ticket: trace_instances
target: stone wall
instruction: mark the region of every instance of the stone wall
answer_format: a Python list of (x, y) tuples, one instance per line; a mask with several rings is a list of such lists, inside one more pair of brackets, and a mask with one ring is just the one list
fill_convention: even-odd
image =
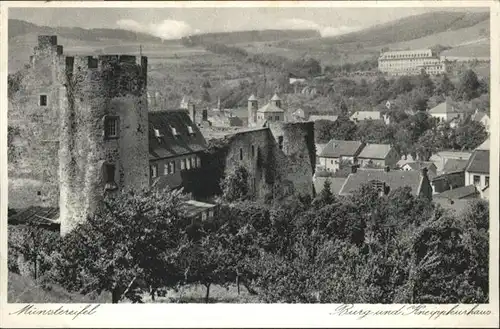
[[(218, 140), (219, 146), (214, 147), (217, 151), (208, 152), (202, 159), (202, 170), (199, 176), (210, 174), (210, 179), (201, 178), (205, 182), (216, 186), (228, 174), (232, 172), (239, 166), (243, 166), (249, 174), (248, 184), (250, 188), (251, 197), (257, 200), (268, 200), (272, 198), (280, 198), (292, 194), (303, 194), (314, 195), (313, 178), (315, 164), (314, 127), (312, 123), (276, 123), (265, 127), (242, 131)], [(209, 190), (222, 192), (215, 186)]]
[[(9, 157), (8, 169), (9, 177), (9, 203), (17, 207), (40, 206), (57, 206), (59, 202), (58, 175), (59, 126), (60, 108), (59, 99), (62, 85), (59, 79), (60, 73), (60, 65), (64, 60), (62, 53), (62, 47), (57, 45), (57, 38), (50, 36), (41, 36), (28, 65), (20, 73), (22, 78), (18, 90), (12, 94), (9, 100), (8, 115), (8, 125), (16, 129), (17, 133), (13, 137), (10, 147), (14, 150), (14, 156)], [(41, 97), (45, 97), (46, 105), (40, 103)], [(20, 184), (28, 180), (32, 184)]]
[[(143, 56), (138, 65), (135, 56), (106, 55), (95, 58), (89, 56), (67, 57), (65, 65), (65, 76), (66, 94), (60, 99), (63, 103), (61, 119), (60, 168), (60, 207), (61, 233), (64, 234), (93, 213), (105, 193), (112, 193), (105, 189), (104, 166), (110, 164), (115, 166), (114, 181), (119, 189), (136, 189), (145, 188), (149, 185), (147, 97), (146, 93), (147, 81), (147, 59)], [(104, 137), (105, 116), (117, 116), (119, 121), (118, 138), (112, 139)]]

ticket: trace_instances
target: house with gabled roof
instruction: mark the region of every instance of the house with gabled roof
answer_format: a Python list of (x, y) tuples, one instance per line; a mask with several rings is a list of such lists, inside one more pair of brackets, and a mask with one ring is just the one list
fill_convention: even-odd
[(465, 112), (454, 105), (450, 100), (446, 100), (428, 111), (429, 115), (434, 118), (435, 118), (441, 122), (449, 122), (455, 119), (463, 119), (465, 116)]
[(383, 168), (387, 166), (394, 168), (400, 158), (398, 153), (391, 145), (387, 144), (366, 144), (358, 156), (358, 162), (361, 167), (376, 167)]
[(490, 175), (490, 171), (489, 150), (484, 150), (476, 149), (472, 154), (470, 159), (465, 170), (465, 185), (472, 185), (476, 186), (480, 190), (482, 190), (489, 186)]
[(424, 168), (420, 171), (413, 171), (391, 170), (387, 168), (383, 170), (357, 170), (353, 165), (353, 171), (347, 178), (340, 191), (340, 195), (350, 195), (357, 190), (364, 184), (370, 184), (384, 194), (387, 194), (399, 188), (406, 187), (410, 187), (411, 191), (414, 196), (422, 196), (432, 200), (432, 188), (427, 173), (427, 169)]
[(198, 127), (191, 119), (186, 110), (165, 110), (148, 113), (149, 127), (149, 152), (150, 174), (151, 184), (157, 187), (165, 187), (176, 188), (182, 186), (182, 180), (181, 171), (190, 170), (201, 167), (201, 162), (200, 153), (206, 150), (207, 145), (204, 137)]
[(319, 156), (320, 167), (321, 166), (328, 170), (335, 172), (339, 170), (342, 162), (353, 164), (357, 164), (357, 158), (359, 154), (363, 148), (365, 144), (363, 142), (357, 141), (330, 140), (327, 144), (323, 149)]
[(408, 162), (401, 166), (401, 170), (410, 171), (419, 171), (424, 168), (427, 168), (429, 178), (431, 179), (435, 177), (437, 173), (437, 169), (436, 165), (432, 162), (420, 161), (416, 161), (412, 162)]
[(475, 113), (473, 114), (471, 118), (472, 120), (480, 123), (484, 126), (486, 131), (489, 132), (490, 122), (490, 118), (488, 114), (482, 111), (480, 111), (476, 109)]

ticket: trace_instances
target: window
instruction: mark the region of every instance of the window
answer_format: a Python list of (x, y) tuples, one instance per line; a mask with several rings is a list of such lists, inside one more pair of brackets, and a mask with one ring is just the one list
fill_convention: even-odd
[(197, 167), (201, 167), (201, 159), (198, 157), (196, 157), (196, 159)]
[(181, 135), (177, 132), (176, 128), (171, 128), (173, 136), (174, 134), (174, 136), (178, 136)]
[(186, 163), (186, 169), (189, 170), (191, 169), (191, 163), (189, 159), (185, 159)]
[(169, 163), (169, 172), (170, 174), (174, 174), (175, 172), (175, 162), (173, 161)]
[(186, 161), (185, 159), (181, 159), (180, 163), (181, 169), (181, 170), (185, 170), (186, 168)]
[(47, 95), (40, 95), (39, 101), (39, 105), (42, 106), (47, 106)]
[(158, 175), (158, 168), (156, 164), (150, 167), (151, 175), (152, 178), (156, 178)]
[(193, 134), (194, 134), (193, 128), (191, 126), (187, 126), (188, 130), (188, 133), (192, 135)]
[(282, 150), (283, 148), (283, 136), (279, 136), (278, 139), (279, 149)]
[(164, 175), (168, 174), (169, 172), (169, 168), (168, 163), (165, 163), (164, 166)]
[(243, 150), (244, 149), (240, 148), (239, 156), (240, 160), (243, 160)]
[(192, 168), (196, 168), (196, 159), (197, 158), (193, 157), (189, 160), (191, 161), (191, 166)]
[(275, 120), (278, 121), (280, 120), (280, 117), (279, 116), (275, 116)]
[(489, 186), (489, 179), (490, 177), (489, 176), (485, 176), (485, 186)]
[(208, 218), (213, 218), (214, 216), (214, 211), (212, 210), (210, 210), (208, 216), (210, 217)]
[(111, 164), (104, 164), (103, 169), (103, 180), (105, 184), (105, 189), (108, 190), (113, 190), (117, 188), (115, 181), (115, 165)]
[(479, 185), (480, 183), (480, 176), (478, 175), (474, 175), (473, 178), (473, 184), (475, 185)]
[(255, 155), (255, 147), (253, 144), (251, 147), (251, 154), (253, 158)]
[(98, 60), (97, 58), (89, 57), (88, 58), (88, 68), (98, 68)]
[(105, 133), (105, 137), (108, 138), (114, 138), (118, 137), (119, 121), (118, 117), (110, 116), (106, 116), (105, 119), (104, 125)]
[(207, 218), (207, 213), (206, 212), (202, 212), (202, 220), (206, 220)]

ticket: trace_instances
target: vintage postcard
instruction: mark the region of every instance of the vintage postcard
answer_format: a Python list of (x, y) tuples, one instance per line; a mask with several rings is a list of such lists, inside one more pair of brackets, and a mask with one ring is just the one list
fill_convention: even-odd
[(9, 327), (499, 327), (498, 281), (500, 50), (499, 2), (495, 1), (447, 2), (327, 2), (267, 2), (249, 1), (199, 2), (51, 1), (47, 2), (1, 2), (1, 261), (1, 326)]

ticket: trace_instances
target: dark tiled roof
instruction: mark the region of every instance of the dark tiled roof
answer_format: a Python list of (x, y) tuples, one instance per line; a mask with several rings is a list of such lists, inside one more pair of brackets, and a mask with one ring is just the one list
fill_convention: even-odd
[(475, 195), (479, 193), (474, 185), (468, 185), (470, 186), (465, 186), (449, 190), (446, 191), (439, 194), (435, 195), (436, 198), (460, 199), (461, 199)]
[[(191, 120), (186, 110), (173, 110), (171, 111), (158, 111), (149, 113), (149, 147), (150, 159), (158, 159), (189, 154), (205, 150), (206, 148), (206, 142), (204, 137), (196, 125)], [(155, 137), (155, 129), (159, 131), (163, 136), (159, 138)], [(172, 129), (174, 127), (179, 136), (174, 136)], [(189, 133), (188, 127), (192, 128), (193, 134)]]
[(419, 188), (422, 177), (420, 171), (402, 171), (398, 170), (386, 172), (382, 170), (358, 170), (357, 173), (350, 174), (341, 190), (340, 194), (349, 194), (358, 189), (361, 185), (374, 180), (386, 183), (390, 188), (391, 191), (401, 187), (409, 186), (415, 196), (419, 194)]
[(443, 173), (448, 173), (464, 171), (467, 165), (468, 161), (469, 160), (449, 159), (448, 159), (444, 165), (443, 168)]
[(385, 159), (389, 153), (391, 149), (391, 146), (387, 144), (367, 144), (360, 153), (358, 157), (360, 158), (369, 159)]
[(320, 155), (322, 157), (326, 157), (337, 158), (343, 156), (357, 156), (360, 152), (364, 144), (358, 141), (351, 141), (331, 140), (324, 148)]
[(466, 168), (466, 171), (476, 173), (480, 173), (489, 174), (489, 151), (487, 150), (475, 150), (469, 160), (468, 164)]
[(446, 198), (436, 198), (434, 199), (433, 199), (435, 203), (440, 205), (441, 206), (445, 209), (450, 210), (456, 213), (456, 214), (460, 214), (464, 212), (468, 207), (471, 200), (469, 199), (457, 199), (453, 200)]

